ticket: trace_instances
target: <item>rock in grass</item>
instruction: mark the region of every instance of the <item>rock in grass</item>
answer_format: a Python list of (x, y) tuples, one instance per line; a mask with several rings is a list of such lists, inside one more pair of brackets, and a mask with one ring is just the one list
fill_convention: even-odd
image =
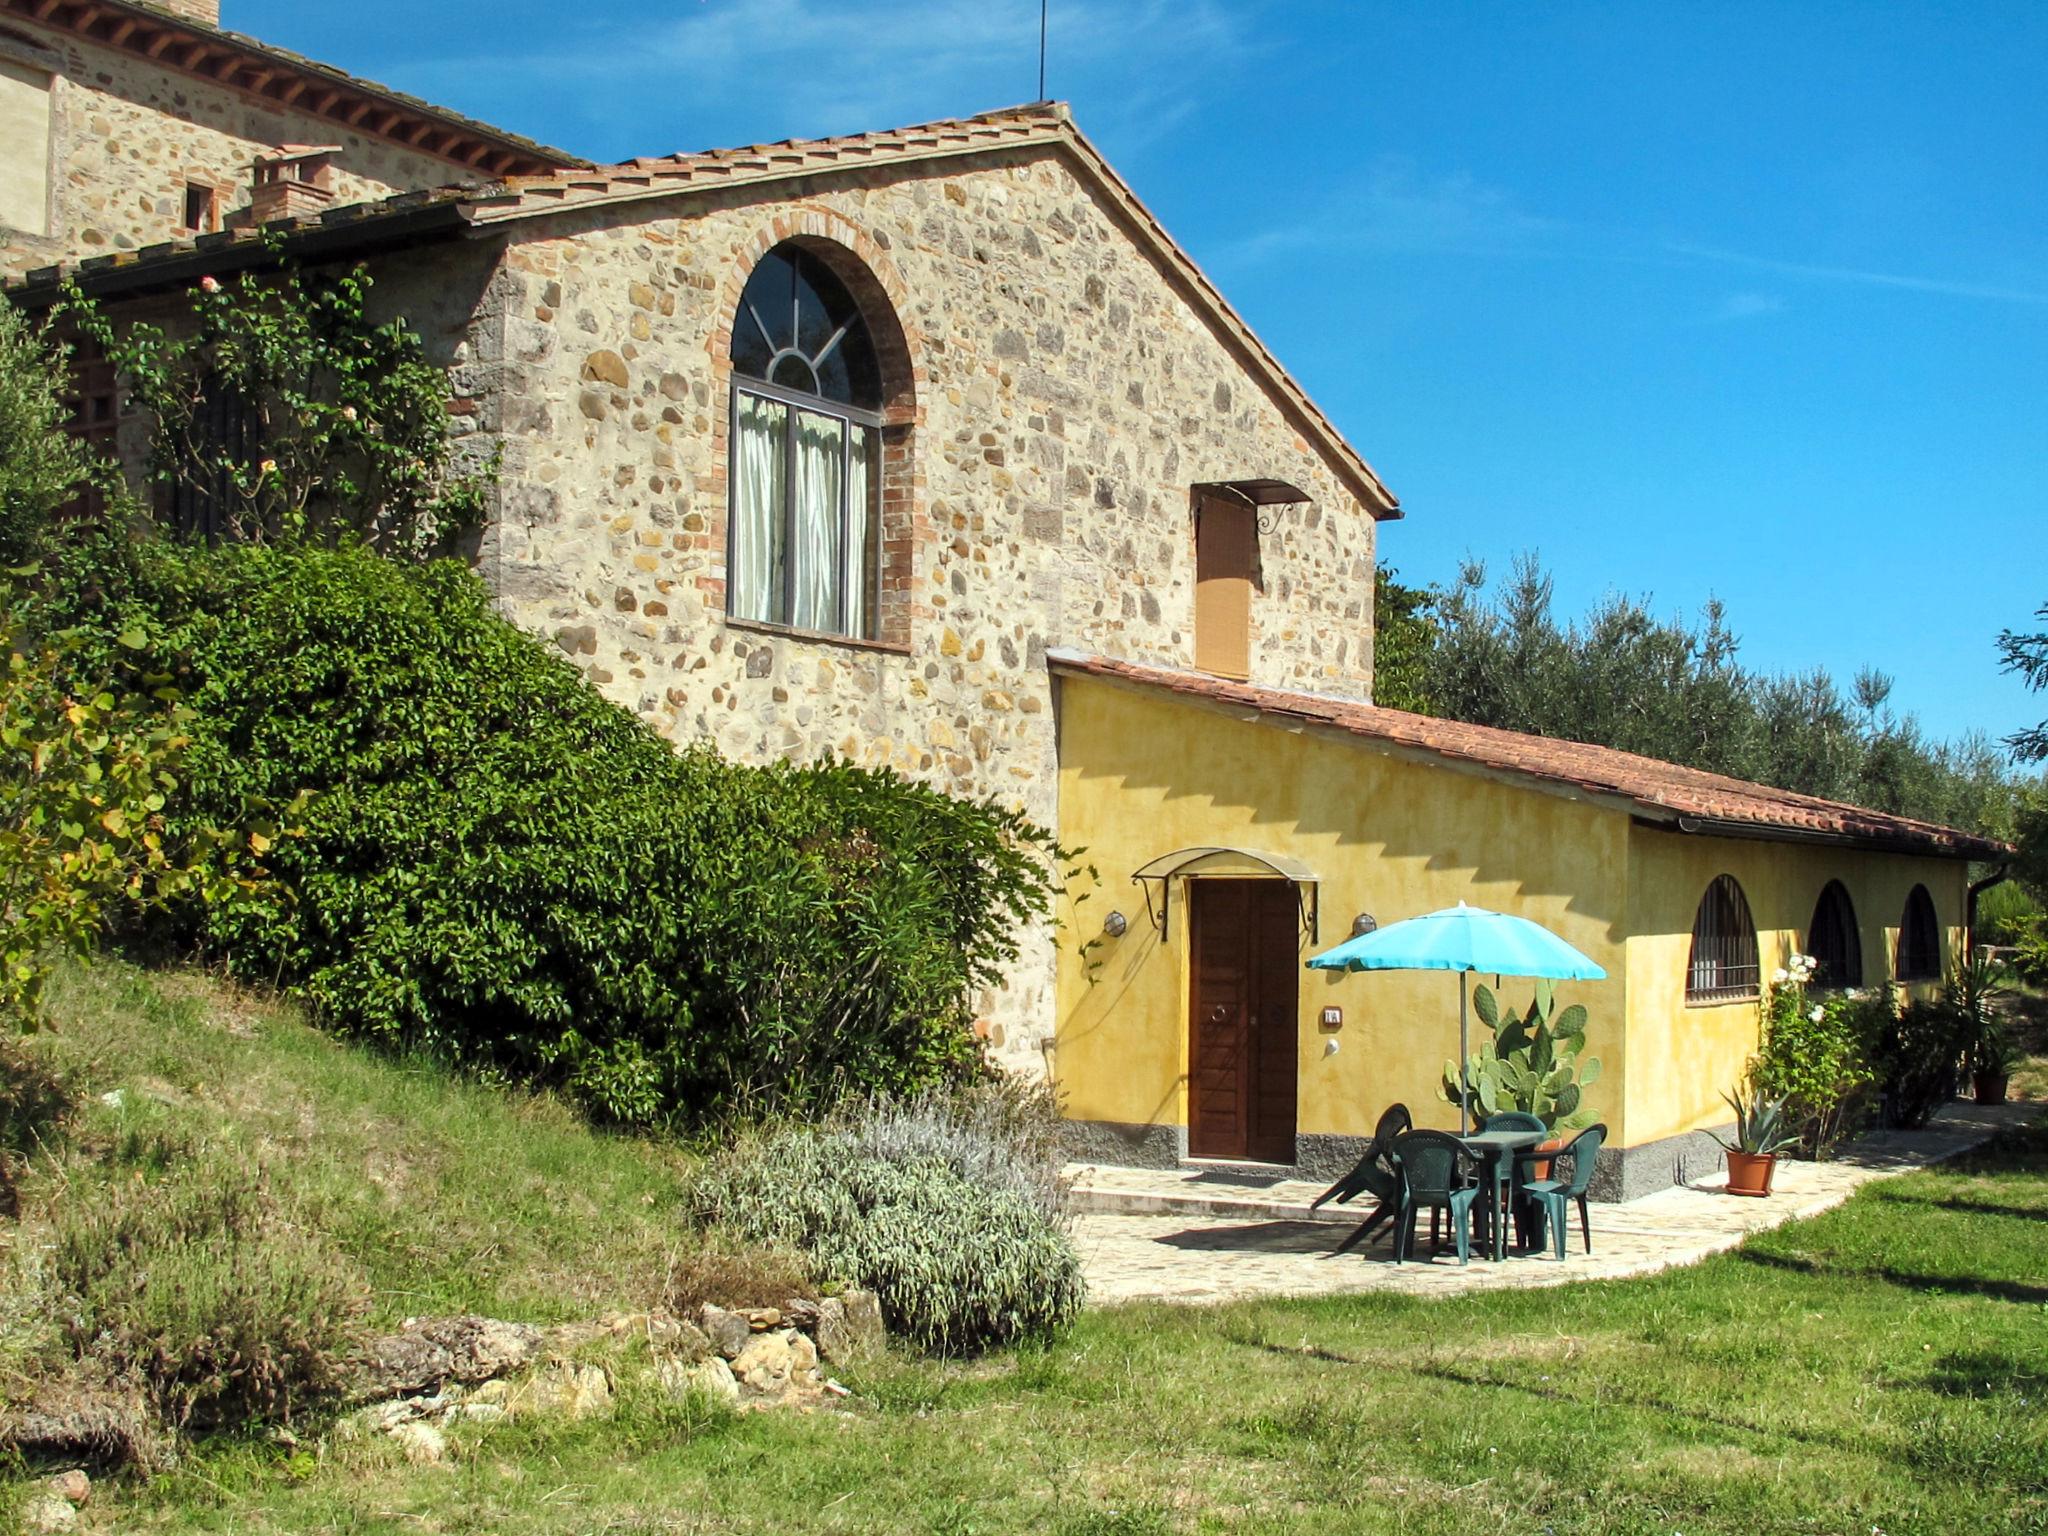
[(423, 1420), (414, 1420), (396, 1426), (391, 1432), (391, 1437), (402, 1449), (408, 1461), (415, 1465), (423, 1466), (440, 1464), (447, 1456), (447, 1439), (440, 1428)]
[(671, 1396), (679, 1399), (697, 1393), (720, 1402), (736, 1405), (742, 1392), (731, 1368), (722, 1356), (713, 1355), (709, 1358), (692, 1363), (676, 1360), (663, 1360), (657, 1368), (657, 1377), (663, 1387)]
[(527, 1380), (511, 1385), (502, 1402), (510, 1418), (560, 1418), (577, 1420), (605, 1415), (613, 1408), (610, 1378), (602, 1367), (555, 1360)]
[(361, 1400), (430, 1391), (449, 1381), (472, 1384), (511, 1374), (528, 1366), (542, 1347), (542, 1334), (531, 1326), (470, 1315), (411, 1322), (401, 1333), (373, 1339), (366, 1347), (356, 1395)]
[(35, 1536), (48, 1536), (52, 1533), (67, 1532), (75, 1528), (79, 1519), (76, 1507), (60, 1494), (46, 1490), (31, 1496), (21, 1508), (22, 1530)]
[(747, 1345), (753, 1331), (750, 1321), (745, 1314), (733, 1312), (707, 1303), (700, 1310), (699, 1326), (720, 1354), (729, 1360), (735, 1358)]

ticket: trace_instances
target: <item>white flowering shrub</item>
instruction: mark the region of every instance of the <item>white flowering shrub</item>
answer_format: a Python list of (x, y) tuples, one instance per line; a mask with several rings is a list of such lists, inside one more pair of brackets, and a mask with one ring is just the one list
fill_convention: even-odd
[(1816, 995), (1809, 989), (1818, 968), (1814, 957), (1795, 953), (1774, 971), (1763, 1001), (1764, 1027), (1759, 1055), (1751, 1063), (1749, 1077), (1759, 1095), (1786, 1101), (1788, 1117), (1802, 1127), (1802, 1148), (1808, 1156), (1821, 1157), (1844, 1136), (1878, 1077), (1869, 1060), (1874, 1006), (1858, 989)]

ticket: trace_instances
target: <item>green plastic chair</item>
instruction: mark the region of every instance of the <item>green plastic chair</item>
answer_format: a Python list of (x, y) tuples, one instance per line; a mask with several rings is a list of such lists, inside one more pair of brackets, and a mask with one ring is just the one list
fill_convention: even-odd
[(1405, 1105), (1396, 1103), (1382, 1114), (1367, 1150), (1352, 1170), (1318, 1196), (1311, 1206), (1312, 1210), (1331, 1200), (1346, 1204), (1362, 1192), (1373, 1195), (1377, 1203), (1366, 1219), (1339, 1244), (1334, 1253), (1343, 1254), (1366, 1240), (1377, 1227), (1395, 1218), (1400, 1208), (1401, 1183), (1391, 1152), (1393, 1140), (1412, 1126), (1412, 1116)]
[(1553, 1237), (1557, 1259), (1564, 1260), (1569, 1206), (1575, 1202), (1581, 1219), (1582, 1236), (1586, 1254), (1592, 1253), (1587, 1191), (1594, 1173), (1598, 1153), (1608, 1131), (1604, 1124), (1597, 1124), (1579, 1133), (1566, 1147), (1550, 1155), (1553, 1175), (1566, 1160), (1571, 1164), (1569, 1177), (1521, 1181), (1517, 1193), (1542, 1209)]
[(1396, 1218), (1395, 1263), (1404, 1262), (1413, 1250), (1416, 1220), (1422, 1208), (1432, 1209), (1433, 1223), (1438, 1213), (1447, 1213), (1461, 1266), (1469, 1263), (1472, 1207), (1479, 1192), (1474, 1155), (1452, 1134), (1430, 1130), (1412, 1130), (1394, 1140), (1392, 1149), (1402, 1177), (1401, 1208)]

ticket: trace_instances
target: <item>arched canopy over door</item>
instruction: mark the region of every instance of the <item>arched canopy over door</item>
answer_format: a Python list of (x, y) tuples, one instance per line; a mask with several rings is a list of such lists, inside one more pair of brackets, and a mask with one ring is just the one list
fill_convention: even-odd
[(1309, 865), (1290, 856), (1228, 845), (1203, 845), (1185, 848), (1153, 858), (1134, 872), (1132, 879), (1144, 889), (1151, 921), (1163, 940), (1168, 936), (1171, 882), (1176, 878), (1281, 879), (1294, 883), (1301, 934), (1312, 942), (1319, 937), (1319, 877)]

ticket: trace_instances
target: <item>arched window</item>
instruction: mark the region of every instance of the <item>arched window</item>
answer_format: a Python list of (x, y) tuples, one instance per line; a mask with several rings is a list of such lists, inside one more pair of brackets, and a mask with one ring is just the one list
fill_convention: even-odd
[(1808, 951), (1816, 962), (1814, 985), (1823, 988), (1845, 988), (1861, 986), (1863, 969), (1860, 942), (1853, 905), (1846, 890), (1839, 880), (1830, 880), (1818, 899), (1809, 927)]
[(1745, 1000), (1759, 996), (1760, 969), (1756, 934), (1744, 893), (1732, 877), (1723, 873), (1710, 884), (1697, 909), (1689, 954), (1686, 1000), (1690, 1003), (1717, 1003)]
[(874, 638), (880, 598), (880, 512), (883, 387), (877, 352), (867, 321), (846, 286), (823, 260), (799, 246), (784, 244), (766, 254), (747, 281), (732, 327), (733, 372), (727, 605), (735, 617), (860, 638)]
[(1896, 958), (1896, 979), (1902, 982), (1938, 979), (1941, 972), (1941, 947), (1939, 927), (1933, 902), (1925, 886), (1916, 884), (1908, 894), (1901, 920)]

